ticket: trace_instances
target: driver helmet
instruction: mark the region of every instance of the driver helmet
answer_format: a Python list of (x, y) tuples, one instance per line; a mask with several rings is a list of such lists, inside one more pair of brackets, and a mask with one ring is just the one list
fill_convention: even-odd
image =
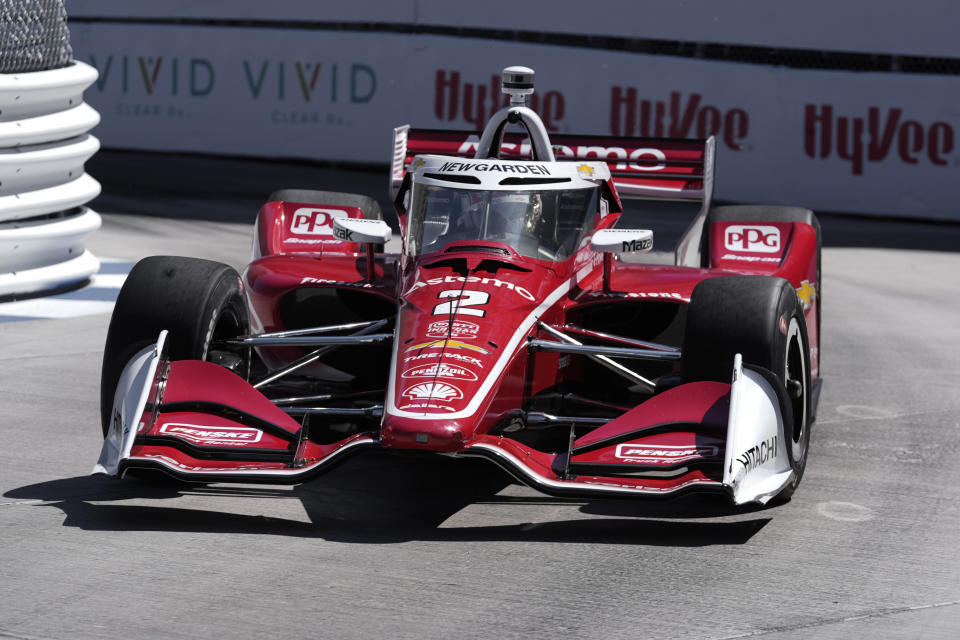
[(511, 224), (517, 221), (522, 221), (525, 232), (531, 234), (536, 233), (542, 214), (542, 201), (539, 193), (507, 192), (505, 193), (494, 193), (491, 204), (493, 212), (507, 223), (508, 227), (515, 228), (519, 225)]

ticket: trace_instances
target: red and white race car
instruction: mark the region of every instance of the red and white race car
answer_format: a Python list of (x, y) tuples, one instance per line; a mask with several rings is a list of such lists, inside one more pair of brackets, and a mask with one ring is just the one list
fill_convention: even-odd
[[(393, 234), (372, 197), (291, 189), (275, 193), (260, 211), (254, 234), (254, 257), (241, 277), (227, 265), (192, 258), (150, 257), (136, 264), (121, 292), (110, 323), (102, 374), (102, 424), (106, 440), (95, 471), (121, 477), (128, 470), (154, 469), (185, 480), (300, 483), (314, 477), (350, 455), (370, 450), (416, 451), (486, 458), (545, 494), (649, 498), (707, 491), (726, 495), (736, 504), (789, 498), (803, 475), (819, 388), (820, 226), (810, 210), (789, 207), (739, 206), (711, 207), (714, 141), (550, 136), (538, 115), (525, 104), (534, 87), (530, 68), (504, 69), (503, 88), (511, 103), (493, 116), (481, 135), (397, 128), (391, 179), (400, 232), (399, 252), (383, 252)], [(698, 200), (702, 208), (676, 248), (674, 266), (620, 259), (652, 249), (652, 230), (616, 228), (624, 196)]]

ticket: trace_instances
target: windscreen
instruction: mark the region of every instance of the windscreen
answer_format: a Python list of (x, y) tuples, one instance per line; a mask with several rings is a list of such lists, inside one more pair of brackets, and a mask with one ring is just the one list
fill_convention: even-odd
[(490, 191), (421, 185), (414, 189), (406, 247), (408, 254), (415, 255), (442, 250), (450, 242), (461, 240), (489, 240), (509, 244), (522, 255), (543, 260), (558, 261), (565, 260), (575, 251), (586, 229), (592, 226), (594, 215), (598, 213), (598, 187), (591, 187), (565, 190), (511, 191)]

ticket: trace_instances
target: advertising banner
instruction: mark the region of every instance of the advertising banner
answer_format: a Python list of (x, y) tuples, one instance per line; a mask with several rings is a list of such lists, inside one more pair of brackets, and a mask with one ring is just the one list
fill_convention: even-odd
[(505, 103), (499, 89), (499, 70), (521, 63), (537, 70), (537, 91), (532, 101), (549, 129), (555, 133), (717, 138), (716, 198), (723, 200), (802, 205), (821, 210), (960, 219), (948, 187), (960, 173), (960, 111), (960, 86), (952, 76), (809, 70), (435, 35), (204, 26), (80, 23), (70, 27), (76, 57), (98, 68), (101, 76), (85, 97), (104, 117), (97, 133), (105, 147), (389, 164), (393, 126), (480, 130), (490, 114)]
[(834, 0), (806, 0), (802, 2), (772, 2), (768, 0), (737, 0), (731, 3), (714, 0), (686, 0), (677, 3), (660, 0), (594, 0), (587, 5), (581, 0), (552, 0), (548, 3), (489, 0), (479, 3), (451, 2), (447, 0), (354, 0), (342, 3), (311, 0), (186, 0), (67, 0), (67, 8), (71, 19), (258, 21), (313, 24), (402, 25), (406, 27), (439, 27), (524, 32), (534, 34), (565, 34), (617, 38), (743, 45), (836, 52), (955, 57), (958, 51), (956, 34), (960, 8), (956, 0), (925, 0), (921, 2), (838, 2)]

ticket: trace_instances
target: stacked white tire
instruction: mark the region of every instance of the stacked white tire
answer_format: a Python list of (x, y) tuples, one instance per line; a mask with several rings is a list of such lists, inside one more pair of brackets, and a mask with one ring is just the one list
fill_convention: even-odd
[(88, 65), (76, 61), (67, 67), (35, 72), (0, 74), (0, 300), (80, 285), (99, 269), (99, 262), (85, 247), (86, 238), (101, 226), (100, 216), (85, 205), (100, 193), (100, 184), (85, 173), (84, 164), (99, 148), (99, 141), (88, 133), (100, 120), (99, 114), (83, 101), (83, 91), (97, 79), (97, 71)]

